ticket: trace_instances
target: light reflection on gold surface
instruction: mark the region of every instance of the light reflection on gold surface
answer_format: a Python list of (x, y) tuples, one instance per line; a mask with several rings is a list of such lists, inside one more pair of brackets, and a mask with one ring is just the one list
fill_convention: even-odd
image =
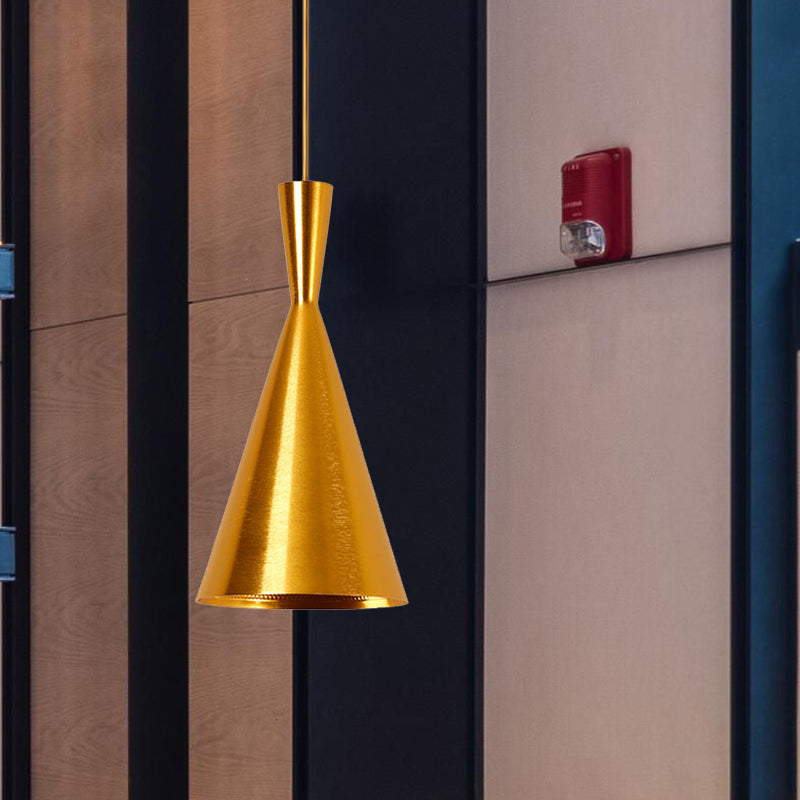
[(246, 608), (301, 609), (353, 609), (398, 606), (407, 602), (318, 304), (333, 187), (317, 181), (295, 181), (278, 187), (292, 303), (260, 400), (211, 556), (196, 600), (201, 604)]

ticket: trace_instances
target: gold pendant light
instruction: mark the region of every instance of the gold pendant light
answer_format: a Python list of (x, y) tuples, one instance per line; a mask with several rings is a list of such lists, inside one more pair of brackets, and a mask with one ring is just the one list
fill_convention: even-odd
[(303, 2), (303, 119), (302, 148), (303, 180), (279, 185), (279, 201), (291, 295), (291, 307), (258, 406), (197, 599), (200, 604), (243, 608), (286, 609), (361, 609), (405, 605), (407, 601), (318, 305), (318, 300), (330, 215), (333, 186), (308, 179), (309, 0)]

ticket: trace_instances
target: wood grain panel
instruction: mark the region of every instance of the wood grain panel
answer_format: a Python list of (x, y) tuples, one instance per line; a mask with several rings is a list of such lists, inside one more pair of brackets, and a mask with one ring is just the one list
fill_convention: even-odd
[(644, 800), (728, 800), (730, 761), (730, 254), (724, 249), (589, 272), (573, 273), (488, 290), (485, 713), (486, 799), (529, 798)]
[(292, 618), (289, 612), (249, 612), (195, 605), (193, 601), (212, 546), (255, 409), (288, 309), (288, 291), (280, 290), (195, 304), (190, 309), (190, 638), (190, 662), (191, 800), (217, 800), (221, 797), (287, 800), (291, 797)]
[(120, 317), (32, 333), (31, 577), (32, 639), (32, 778), (33, 800), (76, 800), (94, 796), (109, 800), (127, 798), (127, 534), (126, 321)]
[(286, 285), (286, 276), (277, 199), (277, 184), (292, 179), (292, 0), (190, 0), (190, 266), (189, 295), (192, 300), (217, 297)]
[(33, 0), (30, 15), (31, 49), (31, 286), (31, 325), (36, 328), (124, 313), (126, 304), (126, 0)]

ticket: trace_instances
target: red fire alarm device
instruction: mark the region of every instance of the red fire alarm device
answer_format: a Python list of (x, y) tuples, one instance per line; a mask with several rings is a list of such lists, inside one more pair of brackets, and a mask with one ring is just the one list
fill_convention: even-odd
[(562, 252), (580, 266), (623, 260), (631, 257), (632, 247), (631, 191), (631, 153), (628, 147), (618, 147), (579, 155), (562, 165), (562, 219), (560, 239)]

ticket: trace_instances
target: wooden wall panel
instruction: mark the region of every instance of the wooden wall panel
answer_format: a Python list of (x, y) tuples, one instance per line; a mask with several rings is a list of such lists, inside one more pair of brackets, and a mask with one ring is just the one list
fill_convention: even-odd
[(277, 197), (277, 184), (292, 179), (292, 0), (190, 0), (190, 300), (200, 300), (286, 285)]
[(111, 800), (128, 797), (127, 590), (127, 400), (126, 263), (127, 259), (126, 0), (33, 0), (30, 5), (31, 159), (31, 321), (32, 333), (31, 460), (31, 603), (32, 800), (69, 799), (96, 795)]
[(287, 800), (291, 797), (292, 747), (291, 726), (292, 682), (292, 621), (291, 612), (259, 612), (200, 606), (193, 602), (217, 530), (255, 409), (289, 305), (288, 291), (278, 290), (194, 304), (190, 314), (190, 684), (191, 800), (217, 800), (221, 797)]
[(37, 328), (125, 313), (126, 304), (126, 0), (32, 0), (30, 16), (31, 50), (31, 266), (31, 326)]
[(287, 285), (276, 186), (292, 177), (292, 69), (293, 9), (291, 0), (190, 0), (190, 269), (189, 273), (190, 323), (190, 773), (192, 800), (215, 800), (222, 795), (287, 800), (291, 795), (291, 763), (292, 623), (290, 614), (260, 614), (197, 606), (193, 601), (212, 545), (255, 408), (288, 307), (288, 291), (262, 291)]
[(121, 317), (32, 333), (31, 577), (32, 639), (32, 800), (80, 800), (92, 796), (118, 800), (127, 798), (127, 528), (126, 321)]
[(488, 297), (486, 513), (485, 766), (487, 800), (533, 798), (643, 800), (728, 800), (730, 787), (730, 252), (722, 249), (490, 288)]

